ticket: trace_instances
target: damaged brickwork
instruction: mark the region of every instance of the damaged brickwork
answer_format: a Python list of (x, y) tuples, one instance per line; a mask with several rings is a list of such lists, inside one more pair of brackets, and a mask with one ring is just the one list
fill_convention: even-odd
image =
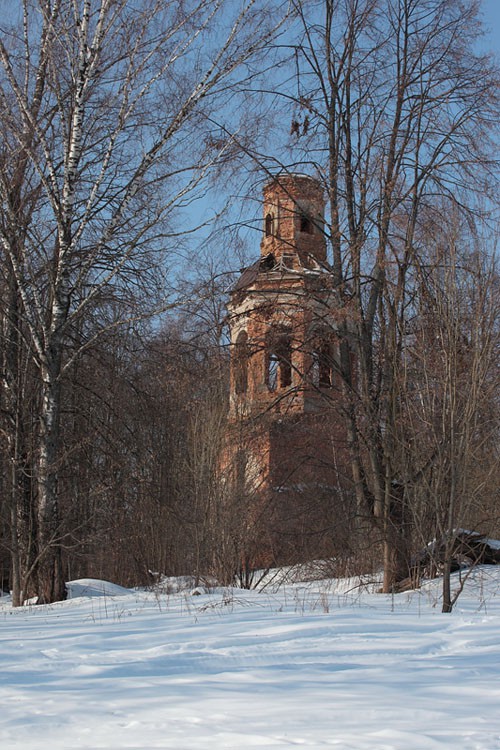
[(255, 564), (292, 563), (302, 558), (326, 553), (348, 480), (346, 442), (343, 414), (342, 382), (339, 373), (338, 320), (347, 313), (333, 285), (326, 260), (326, 245), (324, 229), (324, 197), (320, 184), (313, 177), (292, 174), (278, 176), (267, 182), (263, 192), (263, 224), (259, 259), (244, 271), (232, 291), (228, 307), (231, 333), (231, 377), (227, 445), (223, 460), (226, 476), (231, 478), (235, 494), (240, 495), (248, 529), (253, 531)]

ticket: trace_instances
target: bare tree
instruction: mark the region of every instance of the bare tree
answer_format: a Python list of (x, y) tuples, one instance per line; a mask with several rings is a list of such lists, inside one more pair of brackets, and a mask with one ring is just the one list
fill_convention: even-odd
[[(476, 43), (481, 31), (478, 19), (479, 3), (474, 0), (458, 3), (447, 0), (325, 0), (319, 4), (300, 0), (293, 2), (299, 29), (287, 67), (296, 73), (275, 87), (291, 120), (290, 149), (295, 161), (315, 170), (325, 184), (330, 210), (328, 233), (332, 255), (331, 274), (347, 314), (337, 330), (341, 338), (340, 367), (343, 383), (353, 485), (360, 517), (373, 515), (384, 542), (384, 591), (390, 591), (408, 573), (407, 495), (397, 463), (394, 439), (400, 414), (397, 393), (408, 321), (414, 311), (415, 277), (425, 256), (429, 225), (439, 226), (442, 211), (460, 210), (472, 223), (480, 218), (478, 196), (493, 196), (497, 187), (494, 134), (498, 119), (498, 72), (489, 56), (478, 53)], [(265, 163), (272, 169), (272, 158)]]
[[(463, 584), (452, 595), (450, 577), (462, 536), (472, 531), (491, 532), (496, 522), (494, 480), (499, 475), (498, 432), (500, 425), (497, 398), (500, 349), (500, 309), (498, 299), (498, 274), (494, 257), (488, 258), (483, 249), (469, 249), (464, 232), (455, 216), (443, 220), (441, 232), (434, 236), (434, 252), (429, 252), (428, 263), (420, 269), (418, 306), (405, 349), (405, 376), (401, 386), (401, 419), (397, 428), (400, 458), (409, 492), (413, 486), (412, 517), (421, 548), (434, 538), (434, 569), (443, 571), (443, 612), (450, 612)], [(466, 544), (461, 544), (463, 555), (467, 557)]]
[[(15, 371), (16, 352), (23, 345), (35, 364), (40, 400), (35, 473), (36, 491), (36, 542), (34, 565), (39, 603), (62, 599), (65, 592), (61, 553), (63, 543), (58, 491), (61, 452), (61, 409), (63, 381), (76, 359), (103, 331), (154, 308), (160, 268), (165, 267), (165, 246), (178, 232), (172, 213), (197, 186), (226, 143), (206, 151), (200, 129), (213, 108), (224, 108), (237, 70), (269, 41), (280, 18), (279, 10), (250, 0), (237, 6), (224, 0), (179, 3), (162, 0), (133, 4), (121, 0), (24, 0), (13, 25), (4, 24), (0, 46), (3, 148), (0, 181), (2, 204), (0, 236), (9, 305), (4, 314), (10, 350), (8, 371)], [(4, 400), (11, 416), (17, 411), (12, 389), (18, 375), (4, 378)], [(17, 460), (12, 439), (9, 448), (14, 465)], [(18, 589), (23, 575), (15, 577)]]

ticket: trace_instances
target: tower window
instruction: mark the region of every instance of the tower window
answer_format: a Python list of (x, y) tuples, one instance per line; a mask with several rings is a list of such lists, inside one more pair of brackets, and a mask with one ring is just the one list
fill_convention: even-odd
[(312, 363), (311, 361), (310, 380), (311, 384), (318, 388), (330, 388), (333, 384), (333, 366), (332, 345), (324, 338), (316, 339), (315, 346), (311, 353)]
[(266, 237), (275, 235), (274, 234), (274, 218), (272, 214), (268, 213), (265, 218), (265, 235)]
[(267, 356), (267, 365), (266, 380), (269, 390), (273, 392), (281, 388), (285, 388), (290, 386), (292, 382), (292, 374), (291, 357), (292, 353), (290, 335), (286, 330), (279, 332), (274, 332), (269, 336)]
[(310, 218), (304, 214), (301, 214), (300, 219), (300, 233), (313, 234), (313, 224)]
[(247, 392), (248, 384), (248, 358), (249, 354), (248, 347), (248, 334), (244, 331), (240, 331), (236, 340), (235, 353), (235, 390), (238, 395), (244, 394)]
[(269, 355), (268, 367), (267, 376), (267, 382), (269, 390), (273, 392), (277, 390), (279, 379), (280, 360), (277, 355), (273, 351)]

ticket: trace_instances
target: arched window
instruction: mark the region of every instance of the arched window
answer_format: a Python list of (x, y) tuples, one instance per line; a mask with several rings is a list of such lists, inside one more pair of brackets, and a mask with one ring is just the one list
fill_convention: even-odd
[(320, 334), (315, 337), (313, 341), (313, 348), (311, 354), (311, 366), (309, 378), (312, 385), (318, 388), (328, 388), (333, 386), (334, 366), (333, 347), (325, 335)]
[(273, 331), (269, 334), (267, 347), (266, 378), (267, 386), (272, 393), (278, 389), (289, 387), (292, 382), (292, 363), (291, 365), (292, 351), (290, 333), (285, 329)]
[(273, 392), (277, 390), (279, 381), (279, 373), (280, 361), (278, 357), (275, 352), (271, 351), (268, 356), (267, 378), (267, 382), (269, 390)]
[(246, 331), (240, 331), (236, 339), (235, 352), (235, 388), (236, 394), (241, 395), (247, 393), (248, 383), (248, 358), (249, 354), (248, 347), (248, 336)]
[(300, 214), (300, 233), (313, 234), (313, 223), (310, 218), (304, 214)]
[(268, 213), (265, 218), (265, 235), (266, 237), (275, 235), (274, 234), (274, 218), (272, 214)]

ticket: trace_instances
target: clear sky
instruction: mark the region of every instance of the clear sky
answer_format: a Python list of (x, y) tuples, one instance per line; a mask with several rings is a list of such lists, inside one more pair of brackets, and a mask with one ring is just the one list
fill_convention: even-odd
[(487, 35), (485, 39), (485, 46), (494, 51), (500, 61), (500, 0), (483, 0), (482, 5), (483, 17)]

